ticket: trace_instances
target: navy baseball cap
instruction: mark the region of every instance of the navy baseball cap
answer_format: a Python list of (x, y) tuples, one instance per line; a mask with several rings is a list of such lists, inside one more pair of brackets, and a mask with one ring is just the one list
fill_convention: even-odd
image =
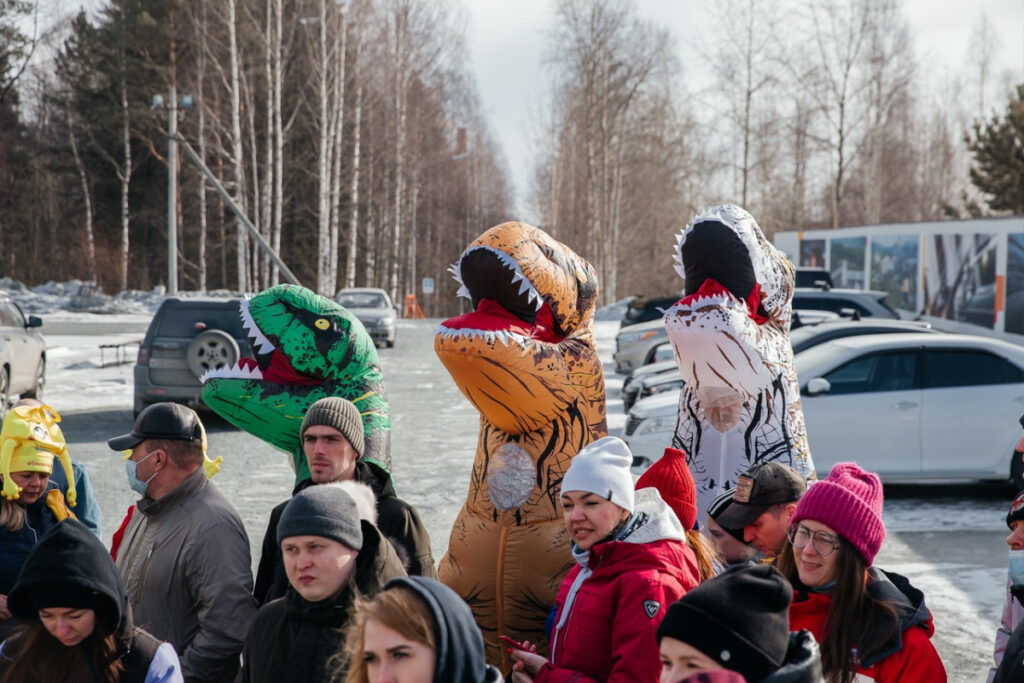
[(131, 432), (108, 440), (108, 446), (115, 451), (125, 451), (133, 448), (145, 440), (154, 439), (182, 440), (192, 442), (201, 442), (203, 431), (199, 418), (191, 408), (175, 403), (164, 402), (151, 405), (141, 411), (136, 419)]

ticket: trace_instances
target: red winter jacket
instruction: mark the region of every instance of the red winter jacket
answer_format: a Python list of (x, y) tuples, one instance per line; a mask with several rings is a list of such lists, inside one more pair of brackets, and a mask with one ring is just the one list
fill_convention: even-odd
[[(947, 675), (943, 664), (930, 639), (935, 630), (931, 614), (924, 605), (923, 594), (915, 588), (902, 576), (871, 568), (869, 572), (868, 592), (874, 596), (886, 598), (896, 604), (900, 617), (900, 629), (879, 654), (861, 663), (856, 672), (868, 680), (883, 683), (946, 683)], [(819, 643), (824, 643), (827, 638), (824, 627), (831, 600), (831, 594), (794, 592), (794, 600), (790, 609), (790, 631), (808, 629)]]
[[(675, 515), (653, 488), (636, 492), (633, 530), (624, 539), (598, 544), (579, 557), (592, 572), (580, 586), (563, 625), (552, 632), (554, 660), (541, 668), (533, 679), (537, 683), (569, 681), (636, 682), (658, 683), (661, 668), (656, 630), (668, 606), (700, 582), (694, 553), (686, 544), (684, 530)], [(563, 611), (570, 589), (583, 567), (577, 564), (561, 584), (557, 600), (556, 625), (562, 621)]]

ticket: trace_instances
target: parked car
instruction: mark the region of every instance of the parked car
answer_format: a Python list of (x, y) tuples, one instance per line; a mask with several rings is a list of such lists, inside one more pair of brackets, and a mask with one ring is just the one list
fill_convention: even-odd
[(621, 326), (625, 327), (658, 319), (662, 319), (663, 312), (675, 304), (683, 295), (679, 293), (649, 297), (637, 297), (630, 302), (622, 319)]
[(643, 382), (650, 378), (660, 377), (666, 374), (678, 375), (677, 365), (674, 359), (669, 360), (657, 361), (635, 368), (624, 380), (620, 394), (624, 409), (627, 413), (638, 398)]
[(819, 475), (826, 473), (835, 462), (854, 459), (865, 468), (876, 472), (886, 481), (916, 481), (936, 479), (1011, 479), (1020, 487), (1024, 486), (1021, 458), (1012, 454), (1020, 435), (1019, 419), (1024, 403), (1024, 347), (982, 336), (937, 333), (876, 335), (830, 341), (798, 354), (796, 361), (810, 446)]
[(161, 303), (140, 345), (134, 372), (134, 411), (136, 415), (149, 404), (164, 401), (176, 402), (199, 408), (203, 407), (201, 399), (202, 384), (199, 379), (207, 370), (235, 365), (242, 356), (252, 357), (250, 343), (241, 321), (239, 299), (184, 298), (168, 297)]
[(657, 394), (636, 402), (630, 410), (623, 432), (623, 440), (627, 443), (634, 458), (633, 463), (634, 467), (646, 467), (660, 459), (666, 446), (670, 446), (676, 424), (680, 390), (675, 390)]
[[(659, 383), (667, 389), (645, 397), (641, 395), (629, 412), (623, 437), (630, 446), (637, 464), (649, 464), (661, 457), (664, 447), (670, 444), (674, 428), (682, 382), (680, 378), (677, 386), (672, 387), (672, 375), (651, 375), (644, 382), (666, 378)], [(862, 339), (882, 344), (887, 337), (910, 343), (915, 339), (952, 338), (957, 341), (967, 339), (963, 346), (970, 347), (970, 337), (941, 333), (923, 324), (906, 322), (899, 324), (892, 321), (875, 321), (870, 324), (886, 329), (886, 333), (858, 335), (860, 328), (854, 326), (869, 324), (863, 322), (822, 323), (817, 339), (817, 345), (805, 346), (815, 338), (792, 334), (791, 341), (801, 346), (802, 351), (795, 356), (799, 380), (804, 380), (808, 371), (805, 356), (816, 353), (827, 353), (818, 350), (843, 342), (855, 349)], [(850, 421), (865, 431), (847, 449), (845, 455), (837, 455), (831, 441), (821, 445), (816, 433), (823, 429), (827, 435), (830, 424), (818, 424), (811, 419), (816, 410), (808, 411), (807, 389), (802, 388), (803, 405), (812, 454), (819, 472), (826, 474), (831, 464), (844, 458), (860, 460), (865, 456), (857, 456), (857, 449), (869, 446), (870, 439), (865, 433), (878, 434), (881, 440), (888, 431), (885, 422), (865, 422), (861, 417)], [(1024, 349), (996, 340), (987, 339), (1001, 346), (1024, 353)], [(824, 455), (818, 456), (817, 451), (823, 448), (829, 449), (828, 462), (823, 466)], [(1021, 401), (1011, 411), (1024, 412), (1022, 394)], [(1011, 421), (1010, 430), (1019, 438), (1019, 429), (1014, 428), (1015, 422)], [(843, 337), (828, 337), (845, 332), (850, 333)], [(638, 395), (645, 390), (641, 386)]]
[(372, 288), (350, 288), (339, 291), (335, 300), (357, 317), (378, 346), (384, 345), (390, 348), (394, 346), (396, 335), (396, 316), (397, 310), (386, 291), (382, 289)]
[[(790, 341), (795, 354), (813, 346), (834, 339), (852, 336), (905, 332), (910, 333), (927, 333), (936, 332), (928, 322), (894, 320), (874, 317), (856, 321), (837, 318), (811, 325), (806, 325), (790, 332)], [(682, 380), (677, 371), (676, 365), (673, 361), (654, 363), (635, 369), (624, 382), (621, 393), (624, 408), (627, 412), (635, 402), (657, 393), (682, 388)]]
[(13, 395), (41, 399), (45, 384), (46, 356), (46, 347), (44, 339), (38, 329), (43, 323), (39, 317), (32, 315), (26, 317), (19, 306), (9, 296), (3, 295), (0, 299), (0, 418), (4, 415)]
[(818, 287), (820, 282), (830, 288), (834, 286), (831, 274), (827, 269), (815, 267), (797, 267), (795, 270), (795, 287), (799, 288), (810, 287)]
[(616, 350), (613, 355), (616, 373), (624, 373), (651, 362), (655, 355), (659, 346), (668, 340), (663, 318), (659, 318), (620, 329), (616, 337)]
[(818, 310), (829, 311), (850, 317), (866, 317), (870, 316), (886, 318), (899, 319), (897, 312), (886, 302), (887, 292), (874, 290), (842, 289), (813, 287), (809, 288), (795, 288), (791, 307), (795, 310), (808, 311)]

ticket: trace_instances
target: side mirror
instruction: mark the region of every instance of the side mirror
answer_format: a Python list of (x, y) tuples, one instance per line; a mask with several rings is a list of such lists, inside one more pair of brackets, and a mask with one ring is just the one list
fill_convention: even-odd
[(33, 315), (28, 316), (28, 321), (26, 327), (30, 328), (42, 326), (43, 322), (40, 317)]
[(806, 386), (805, 394), (811, 396), (830, 393), (831, 386), (828, 380), (820, 377), (810, 379)]

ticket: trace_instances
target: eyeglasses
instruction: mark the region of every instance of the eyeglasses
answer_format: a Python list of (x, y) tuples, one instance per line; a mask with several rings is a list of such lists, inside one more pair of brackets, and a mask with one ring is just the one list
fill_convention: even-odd
[(813, 532), (805, 526), (799, 523), (789, 528), (787, 536), (789, 541), (795, 549), (803, 549), (811, 541), (814, 548), (817, 553), (823, 556), (827, 556), (840, 547), (837, 538), (831, 534), (823, 531), (819, 531)]

